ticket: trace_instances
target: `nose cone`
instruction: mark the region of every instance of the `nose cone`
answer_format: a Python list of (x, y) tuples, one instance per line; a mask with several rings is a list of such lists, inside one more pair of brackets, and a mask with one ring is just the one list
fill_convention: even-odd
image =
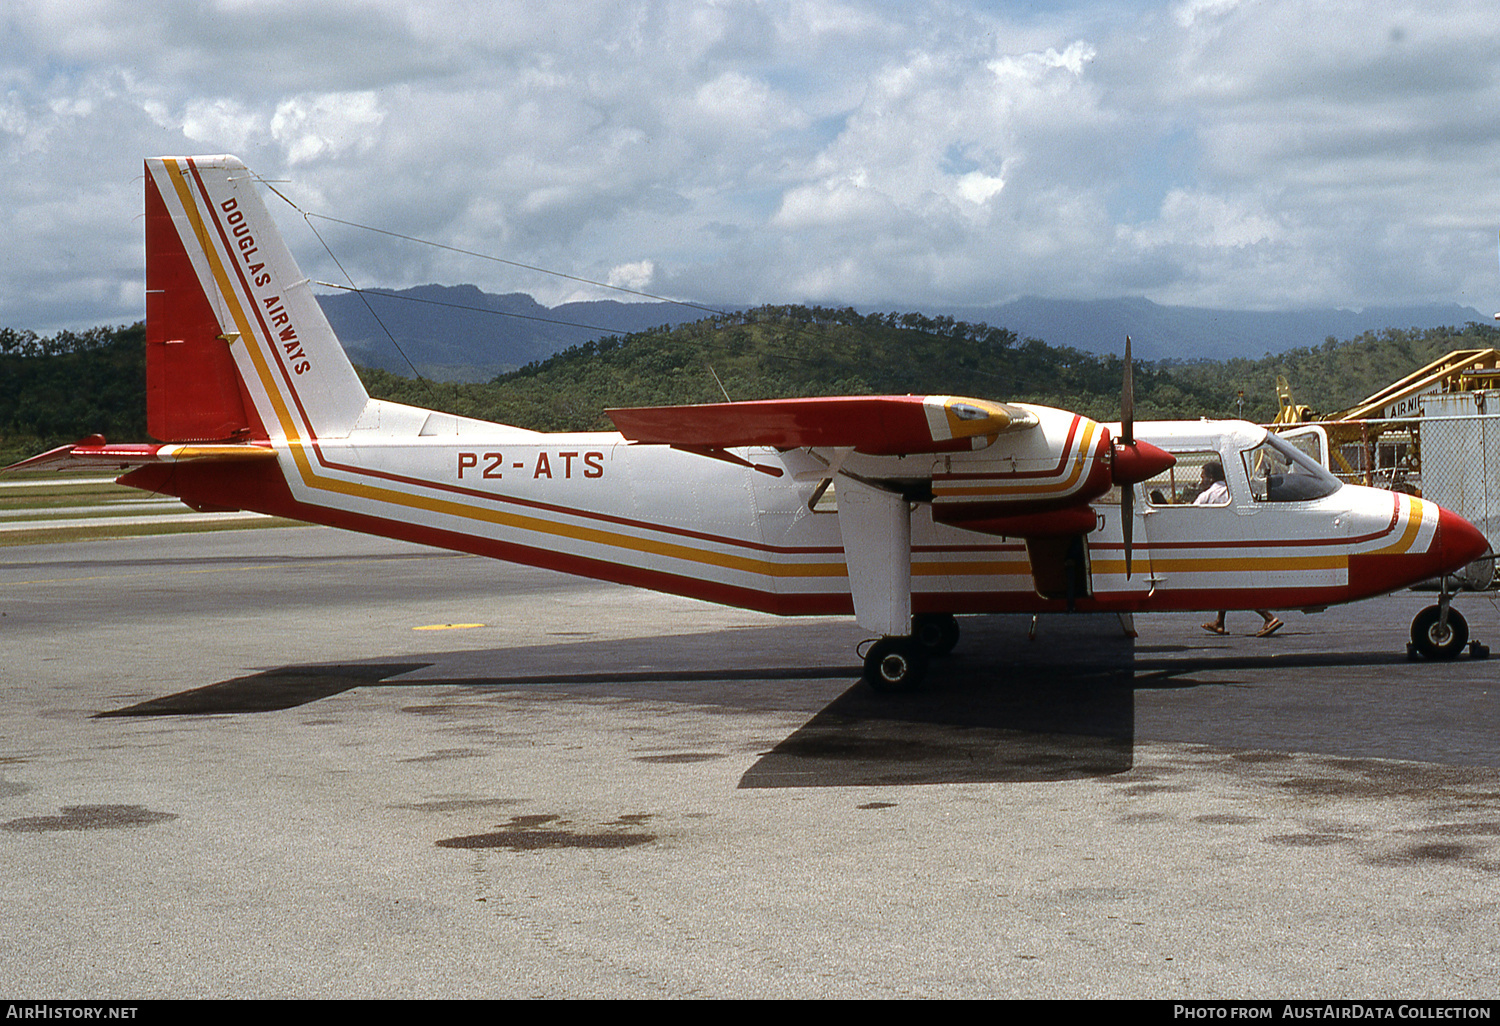
[(1138, 440), (1128, 445), (1116, 439), (1113, 452), (1112, 480), (1115, 484), (1124, 485), (1139, 483), (1165, 471), (1176, 463), (1176, 457), (1162, 449), (1147, 442)]
[(1489, 547), (1487, 539), (1476, 527), (1463, 517), (1446, 509), (1440, 509), (1439, 516), (1437, 547), (1443, 561), (1445, 572), (1459, 569), (1486, 553)]

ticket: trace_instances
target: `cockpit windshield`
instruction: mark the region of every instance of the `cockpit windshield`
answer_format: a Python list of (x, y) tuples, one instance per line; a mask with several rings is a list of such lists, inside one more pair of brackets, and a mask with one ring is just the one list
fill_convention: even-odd
[(1268, 434), (1264, 443), (1242, 454), (1254, 498), (1258, 501), (1282, 502), (1311, 500), (1329, 495), (1341, 488), (1341, 482), (1315, 460), (1294, 445), (1272, 433)]

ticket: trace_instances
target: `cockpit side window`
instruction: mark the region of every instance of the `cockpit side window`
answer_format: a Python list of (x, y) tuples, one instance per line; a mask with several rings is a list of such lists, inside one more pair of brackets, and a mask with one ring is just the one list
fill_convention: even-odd
[(1342, 483), (1305, 452), (1271, 433), (1261, 445), (1243, 452), (1242, 456), (1254, 499), (1260, 502), (1280, 502), (1303, 501), (1321, 498), (1338, 490)]

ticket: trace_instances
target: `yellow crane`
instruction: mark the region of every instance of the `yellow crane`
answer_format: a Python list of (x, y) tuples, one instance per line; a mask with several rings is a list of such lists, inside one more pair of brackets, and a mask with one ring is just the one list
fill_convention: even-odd
[(1305, 423), (1312, 419), (1312, 412), (1306, 404), (1298, 404), (1294, 401), (1288, 380), (1283, 374), (1276, 377), (1276, 385), (1279, 407), (1277, 416), (1272, 423), (1278, 425), (1285, 425)]

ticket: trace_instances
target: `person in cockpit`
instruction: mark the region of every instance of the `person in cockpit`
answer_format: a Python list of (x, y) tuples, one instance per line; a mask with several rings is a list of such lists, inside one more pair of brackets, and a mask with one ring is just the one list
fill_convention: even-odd
[(1193, 500), (1194, 505), (1226, 505), (1229, 501), (1229, 493), (1222, 464), (1215, 460), (1204, 464), (1201, 470), (1200, 487), (1199, 493)]

